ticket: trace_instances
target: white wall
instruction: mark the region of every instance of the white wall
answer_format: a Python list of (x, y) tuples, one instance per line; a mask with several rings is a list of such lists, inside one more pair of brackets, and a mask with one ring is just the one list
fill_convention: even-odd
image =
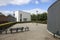
[(53, 5), (53, 6), (48, 9), (48, 27), (47, 27), (50, 32), (55, 33), (58, 31), (60, 32), (60, 1), (59, 1), (57, 2)]
[(27, 18), (27, 21), (31, 21), (31, 14), (26, 12), (20, 11), (16, 11), (15, 14), (16, 19), (17, 17), (17, 22), (20, 22), (20, 14), (22, 14), (22, 19), (23, 22), (24, 20), (23, 19), (26, 18)]
[(17, 22), (21, 21), (19, 19), (18, 11), (15, 11), (15, 17)]

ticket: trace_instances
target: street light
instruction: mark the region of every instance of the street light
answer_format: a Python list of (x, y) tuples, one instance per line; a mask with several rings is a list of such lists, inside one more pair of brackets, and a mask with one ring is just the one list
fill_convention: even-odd
[(38, 17), (38, 9), (36, 12), (37, 17), (36, 15), (36, 25), (39, 25), (37, 23), (38, 19), (37, 15)]

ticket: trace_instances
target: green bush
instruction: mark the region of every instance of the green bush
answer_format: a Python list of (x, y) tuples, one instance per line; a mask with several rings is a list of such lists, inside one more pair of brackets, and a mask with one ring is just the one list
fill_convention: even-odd
[(0, 24), (0, 30), (4, 30), (10, 27), (15, 24), (17, 23), (15, 22), (10, 22), (8, 23)]

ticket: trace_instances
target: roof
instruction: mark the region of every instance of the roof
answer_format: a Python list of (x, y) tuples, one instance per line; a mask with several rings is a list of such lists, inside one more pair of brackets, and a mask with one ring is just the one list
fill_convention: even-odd
[(9, 14), (7, 17), (9, 18), (10, 17), (15, 18), (15, 17)]
[(29, 12), (21, 11), (22, 10), (17, 10), (19, 12), (26, 13), (27, 14), (31, 14)]
[(0, 12), (0, 15), (3, 15), (5, 15), (1, 13), (3, 12)]
[(50, 8), (58, 2), (59, 0), (56, 1), (48, 8), (49, 11), (49, 8)]

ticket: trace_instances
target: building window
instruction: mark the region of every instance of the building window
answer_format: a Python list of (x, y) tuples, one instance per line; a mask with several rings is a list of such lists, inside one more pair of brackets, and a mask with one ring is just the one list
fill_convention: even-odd
[(22, 19), (25, 21), (27, 21), (27, 18)]

